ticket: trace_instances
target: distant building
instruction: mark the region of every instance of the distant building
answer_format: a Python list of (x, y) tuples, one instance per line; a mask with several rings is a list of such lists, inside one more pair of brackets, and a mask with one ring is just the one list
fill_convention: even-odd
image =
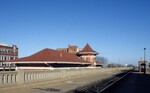
[(55, 50), (62, 52), (72, 53), (75, 54), (80, 51), (81, 51), (81, 48), (78, 47), (74, 45), (75, 46), (68, 45), (68, 48), (58, 48)]
[(2, 62), (16, 59), (18, 58), (18, 49), (16, 45), (9, 46), (5, 44), (0, 44), (0, 62)]
[(139, 72), (143, 72), (147, 70), (148, 66), (147, 68), (148, 64), (147, 66), (147, 61), (140, 61), (138, 62)]

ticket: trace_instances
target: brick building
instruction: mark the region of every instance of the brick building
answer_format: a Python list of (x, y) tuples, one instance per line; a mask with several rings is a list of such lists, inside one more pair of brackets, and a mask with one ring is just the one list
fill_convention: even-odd
[(100, 66), (101, 64), (96, 62), (95, 58), (98, 53), (91, 48), (89, 44), (86, 44), (86, 45), (82, 50), (76, 46), (70, 46), (69, 44), (68, 48), (60, 48), (55, 50), (53, 49), (46, 48), (40, 51), (29, 56), (20, 58), (13, 60), (5, 62), (3, 63), (8, 64), (12, 64), (16, 66), (16, 70), (19, 69), (49, 69), (65, 67), (83, 67), (96, 66)]
[(97, 65), (96, 60), (96, 55), (100, 54), (99, 53), (92, 49), (89, 44), (86, 44), (86, 45), (82, 50), (77, 53), (78, 56), (82, 59), (86, 61), (91, 62), (92, 66), (96, 66)]
[(92, 49), (90, 45), (87, 43), (83, 49), (79, 48), (80, 47), (68, 45), (68, 48), (61, 48), (55, 49), (58, 51), (70, 53), (76, 54), (79, 58), (89, 62), (91, 62), (92, 66), (94, 66), (98, 64), (100, 64), (96, 62), (96, 55), (100, 54), (99, 53)]
[(75, 54), (80, 51), (83, 50), (77, 46), (73, 45), (75, 46), (68, 45), (68, 48), (58, 48), (55, 50), (62, 52), (72, 53)]
[(81, 59), (77, 56), (74, 54), (70, 53), (62, 52), (55, 50), (47, 48), (46, 48), (42, 50), (36, 53), (35, 53), (32, 55), (26, 57), (15, 59), (17, 60), (12, 60), (8, 62), (3, 62), (6, 64), (15, 64), (17, 70), (18, 69), (50, 69), (54, 68), (67, 67), (86, 67), (91, 65), (91, 63)]
[(18, 58), (18, 49), (16, 45), (9, 46), (6, 44), (0, 44), (0, 63), (7, 61), (13, 60)]

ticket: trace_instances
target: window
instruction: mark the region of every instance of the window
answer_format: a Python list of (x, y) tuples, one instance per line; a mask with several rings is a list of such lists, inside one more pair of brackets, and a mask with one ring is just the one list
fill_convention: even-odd
[(4, 58), (5, 62), (7, 59), (6, 55)]
[(7, 64), (6, 62), (6, 66), (9, 66), (8, 62)]
[(7, 52), (8, 51), (4, 50), (4, 54), (7, 54)]
[(10, 57), (10, 60), (13, 60), (13, 57)]
[(11, 52), (12, 51), (8, 50), (8, 54), (11, 54)]
[(8, 50), (6, 50), (6, 54), (8, 54)]
[(3, 56), (1, 56), (2, 61), (3, 60)]
[(10, 60), (10, 57), (8, 57), (8, 60)]
[(2, 56), (0, 56), (0, 60), (2, 60)]
[(7, 59), (5, 56), (1, 56), (1, 60), (4, 61), (8, 60)]
[(8, 58), (10, 57), (6, 56), (6, 61), (10, 59)]
[(0, 49), (0, 54), (2, 54), (2, 49)]
[(3, 64), (4, 63), (0, 62), (0, 66), (3, 66)]

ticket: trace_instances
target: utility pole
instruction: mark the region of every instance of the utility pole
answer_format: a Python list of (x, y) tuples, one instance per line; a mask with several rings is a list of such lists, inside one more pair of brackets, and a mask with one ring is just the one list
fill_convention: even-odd
[(146, 48), (144, 48), (144, 74), (146, 74)]

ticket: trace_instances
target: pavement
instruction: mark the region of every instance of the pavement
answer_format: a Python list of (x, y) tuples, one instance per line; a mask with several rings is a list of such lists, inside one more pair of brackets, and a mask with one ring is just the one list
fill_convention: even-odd
[(150, 73), (145, 74), (137, 72), (134, 72), (132, 73), (126, 78), (119, 83), (109, 91), (106, 93), (150, 93)]
[(104, 79), (109, 77), (113, 75), (110, 73), (98, 73), (96, 74), (95, 74), (83, 76), (74, 77), (62, 79), (50, 81), (35, 83), (26, 85), (14, 86), (15, 87), (0, 88), (0, 93), (65, 93), (67, 91), (77, 88), (81, 86), (83, 86), (92, 82), (96, 82), (95, 81)]
[[(92, 74), (84, 76), (80, 76), (76, 77), (67, 78), (56, 80), (49, 81), (36, 83), (26, 85), (14, 86), (15, 87), (0, 88), (0, 93), (65, 93), (70, 90), (75, 89), (81, 86), (84, 86), (93, 82), (99, 81), (107, 78), (112, 76), (112, 73), (99, 73), (95, 74)], [(109, 91), (105, 93), (149, 93), (150, 89), (150, 72), (146, 73), (147, 74), (140, 73), (135, 71), (135, 72), (130, 73), (127, 77), (122, 80), (115, 86)]]

